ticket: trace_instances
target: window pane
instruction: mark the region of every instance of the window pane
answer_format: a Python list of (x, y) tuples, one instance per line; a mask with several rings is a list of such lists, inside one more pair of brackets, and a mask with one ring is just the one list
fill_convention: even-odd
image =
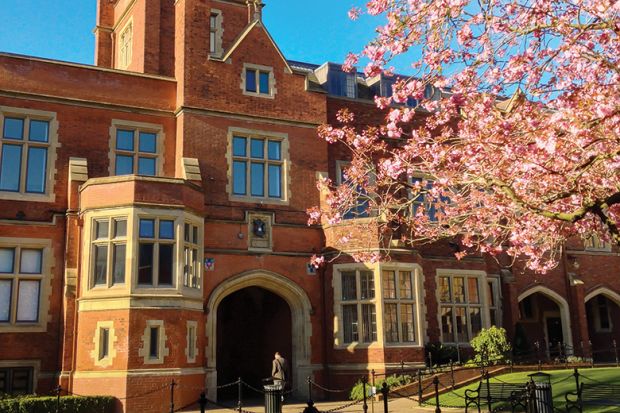
[(46, 166), (47, 160), (47, 148), (31, 147), (28, 150), (27, 170), (26, 187), (26, 192), (35, 193), (45, 193), (46, 174), (47, 172)]
[(194, 327), (189, 327), (188, 336), (188, 354), (189, 358), (194, 358), (195, 356), (195, 338), (196, 336)]
[(385, 320), (386, 342), (399, 342), (398, 331), (397, 306), (398, 304), (392, 303), (385, 303)]
[(277, 141), (269, 141), (268, 144), (268, 159), (273, 160), (281, 160), (281, 142)]
[(390, 299), (396, 299), (395, 275), (395, 271), (383, 271), (383, 287), (384, 293), (383, 297)]
[(376, 319), (375, 304), (362, 304), (362, 320), (363, 342), (367, 342), (365, 343), (376, 341), (377, 337), (376, 326)]
[(246, 69), (246, 91), (251, 92), (256, 92), (256, 71), (251, 69)]
[(464, 278), (462, 277), (454, 277), (453, 279), (454, 295), (454, 302), (457, 303), (464, 303), (465, 301), (465, 289)]
[(113, 284), (123, 284), (125, 281), (125, 274), (126, 252), (126, 244), (118, 244), (114, 245), (113, 258)]
[(166, 244), (160, 244), (159, 249), (159, 285), (172, 285), (173, 275), (173, 255), (174, 245)]
[(454, 342), (454, 332), (452, 312), (452, 308), (448, 307), (441, 307), (441, 319), (442, 337), (444, 342)]
[(490, 325), (493, 326), (500, 326), (499, 320), (497, 318), (497, 310), (495, 309), (491, 309), (489, 310), (490, 314)]
[(463, 307), (456, 307), (454, 310), (455, 315), (456, 335), (458, 342), (464, 343), (469, 341), (467, 329), (467, 320), (466, 309)]
[(213, 31), (211, 31), (210, 34), (210, 50), (209, 48), (210, 53), (215, 53), (216, 49), (216, 33)]
[(164, 239), (174, 239), (174, 221), (168, 220), (161, 220), (159, 224), (159, 238)]
[(9, 139), (22, 140), (23, 138), (24, 120), (16, 118), (8, 118), (8, 117), (4, 119), (4, 130), (3, 135), (5, 139)]
[(264, 140), (260, 139), (251, 139), (251, 148), (250, 153), (252, 158), (264, 159)]
[(122, 175), (133, 174), (133, 156), (117, 155), (116, 158), (115, 175)]
[(139, 137), (139, 152), (152, 153), (157, 153), (156, 144), (156, 134), (152, 133), (140, 132)]
[(24, 395), (32, 392), (32, 368), (15, 368), (10, 370), (12, 370), (12, 374), (11, 387), (10, 392), (15, 395)]
[(48, 142), (48, 138), (49, 134), (48, 132), (49, 128), (49, 122), (45, 121), (35, 120), (30, 120), (29, 139), (30, 141), (41, 142)]
[(158, 358), (159, 356), (159, 328), (157, 327), (151, 327), (150, 331), (149, 350), (149, 357), (152, 358)]
[(246, 186), (247, 172), (246, 168), (247, 162), (235, 161), (233, 163), (233, 194), (240, 195), (246, 195)]
[(373, 272), (369, 271), (360, 271), (361, 299), (371, 299), (375, 298), (374, 280), (374, 276)]
[(190, 224), (186, 223), (184, 225), (184, 241), (186, 242), (190, 242)]
[(139, 284), (153, 284), (153, 244), (147, 244), (141, 243), (139, 246), (139, 257), (138, 280)]
[(198, 250), (194, 249), (192, 251), (191, 266), (192, 270), (191, 271), (191, 277), (192, 277), (190, 286), (194, 288), (199, 288), (199, 285), (198, 280), (199, 280), (198, 276), (200, 268), (198, 261)]
[(116, 149), (119, 150), (134, 151), (134, 131), (122, 130), (117, 130), (116, 143)]
[(413, 299), (412, 277), (412, 273), (408, 271), (403, 271), (399, 273), (399, 291), (401, 299)]
[(15, 249), (11, 248), (0, 248), (0, 273), (14, 273), (14, 263)]
[(100, 335), (99, 358), (100, 360), (109, 356), (109, 329), (105, 328), (101, 328), (103, 329), (100, 329)]
[(470, 278), (466, 279), (468, 280), (468, 285), (469, 303), (473, 303), (478, 304), (480, 303), (479, 291), (478, 280), (479, 279), (470, 277)]
[(251, 196), (264, 196), (264, 164), (260, 163), (251, 163)]
[(126, 237), (127, 231), (127, 220), (123, 219), (118, 219), (120, 220), (114, 220), (114, 227), (115, 225), (114, 236), (115, 238), (119, 238)]
[(359, 340), (358, 331), (358, 322), (357, 305), (343, 305), (343, 339), (345, 343), (357, 342)]
[(477, 336), (480, 331), (481, 331), (482, 327), (481, 313), (480, 308), (470, 308), (470, 322), (472, 334), (471, 340), (472, 339)]
[(357, 300), (356, 281), (356, 275), (355, 270), (351, 272), (342, 272), (341, 276), (342, 278), (342, 300)]
[(269, 88), (269, 73), (267, 72), (260, 72), (259, 77), (259, 90), (261, 94), (268, 94), (270, 93)]
[(106, 219), (105, 221), (97, 221), (96, 224), (96, 239), (106, 239), (108, 238), (109, 230), (109, 223)]
[(496, 297), (495, 298), (495, 293), (494, 282), (490, 281), (487, 284), (487, 299), (489, 307), (495, 307)]
[(20, 273), (25, 274), (42, 274), (42, 250), (38, 249), (21, 249), (20, 268)]
[(138, 157), (138, 175), (156, 176), (156, 159), (154, 158)]
[(269, 197), (277, 198), (281, 198), (281, 165), (268, 165), (268, 185)]
[[(5, 322), (10, 320), (11, 299), (12, 289), (12, 280), (0, 280), (0, 322)], [(2, 387), (0, 387), (0, 391), (2, 391)]]
[(17, 322), (35, 322), (38, 320), (39, 298), (40, 281), (22, 281), (19, 282), (18, 302), (17, 309)]
[(140, 238), (154, 238), (154, 220), (152, 219), (140, 219), (139, 234)]
[(194, 244), (198, 244), (198, 227), (194, 226), (192, 226), (192, 241)]
[(401, 304), (401, 314), (402, 322), (401, 320), (402, 340), (404, 342), (415, 342), (414, 319), (414, 304)]
[(96, 245), (95, 248), (95, 268), (94, 281), (95, 285), (106, 285), (107, 267), (107, 259), (108, 249), (107, 245)]
[(2, 147), (2, 154), (0, 170), (0, 190), (11, 191), (19, 191), (21, 168), (22, 147), (17, 145), (10, 145), (4, 144)]
[(190, 286), (191, 270), (191, 253), (189, 248), (185, 247), (183, 256), (184, 258), (184, 273), (183, 284), (186, 286)]
[(246, 138), (242, 137), (233, 137), (233, 155), (236, 156), (246, 157), (247, 156), (246, 147), (246, 142), (247, 142)]

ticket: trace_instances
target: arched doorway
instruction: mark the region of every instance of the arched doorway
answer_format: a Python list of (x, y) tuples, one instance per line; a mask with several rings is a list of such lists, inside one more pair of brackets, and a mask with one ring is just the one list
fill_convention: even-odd
[(591, 346), (592, 356), (596, 362), (606, 362), (615, 361), (617, 351), (614, 347), (614, 342), (620, 346), (620, 294), (605, 287), (601, 287), (592, 291), (585, 296), (586, 313), (586, 317), (588, 321), (588, 330)]
[[(307, 294), (299, 285), (288, 278), (279, 274), (263, 270), (252, 270), (229, 277), (219, 284), (210, 294), (206, 307), (207, 316), (206, 331), (206, 385), (208, 396), (212, 400), (217, 398), (217, 385), (221, 382), (218, 378), (219, 374), (223, 374), (219, 367), (217, 354), (221, 335), (226, 333), (219, 328), (220, 324), (218, 318), (220, 304), (229, 296), (238, 291), (251, 287), (256, 287), (274, 294), (284, 300), (289, 307), (291, 322), (291, 351), (287, 358), (291, 361), (291, 385), (294, 390), (293, 395), (299, 396), (305, 393), (303, 384), (307, 376), (311, 376), (316, 368), (310, 361), (312, 327), (311, 316), (315, 313)], [(266, 359), (271, 362), (273, 353)], [(269, 369), (266, 375), (270, 375)]]
[[(233, 382), (240, 377), (247, 383), (256, 388), (260, 388), (262, 379), (270, 376), (271, 370), (271, 362), (276, 351), (286, 356), (290, 364), (294, 365), (294, 360), (290, 360), (292, 353), (292, 328), (290, 307), (281, 297), (265, 289), (258, 287), (248, 287), (230, 294), (222, 300), (217, 310), (217, 334), (218, 339), (216, 352), (218, 371), (218, 387)], [(218, 398), (237, 397), (237, 387), (221, 389), (218, 393)]]
[(535, 350), (537, 342), (540, 350), (544, 350), (550, 357), (558, 356), (560, 352), (570, 355), (574, 354), (569, 308), (566, 300), (553, 290), (542, 286), (537, 286), (523, 292), (518, 298), (520, 314), (519, 321), (519, 329), (523, 331), (524, 335), (529, 341), (528, 346), (531, 350)]

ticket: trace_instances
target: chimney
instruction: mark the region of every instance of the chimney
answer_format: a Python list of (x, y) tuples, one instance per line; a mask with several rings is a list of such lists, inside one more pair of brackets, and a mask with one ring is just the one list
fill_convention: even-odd
[(248, 8), (248, 23), (252, 23), (257, 20), (260, 21), (262, 20), (262, 9), (264, 5), (261, 0), (245, 0)]

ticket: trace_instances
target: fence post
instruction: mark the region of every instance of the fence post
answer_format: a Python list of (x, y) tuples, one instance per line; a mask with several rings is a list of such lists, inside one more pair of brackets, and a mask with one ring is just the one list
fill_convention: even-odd
[(576, 389), (578, 397), (580, 397), (580, 390), (579, 375), (578, 368), (575, 368), (574, 371), (573, 376), (574, 374), (576, 385)]
[(405, 361), (401, 360), (401, 375), (404, 375), (404, 362)]
[(422, 398), (423, 394), (422, 381), (422, 373), (420, 369), (419, 368), (417, 373), (418, 377), (418, 398), (419, 406), (422, 406)]
[(170, 387), (170, 413), (174, 413), (174, 388), (176, 385), (174, 378), (171, 382)]
[(490, 389), (490, 375), (487, 371), (485, 377), (486, 378), (487, 394), (487, 399), (489, 413), (493, 411), (492, 406), (492, 401)]
[(368, 380), (367, 376), (363, 376), (362, 378), (363, 390), (363, 409), (364, 413), (367, 413), (368, 410), (367, 399), (366, 387)]
[(435, 376), (433, 380), (433, 382), (435, 390), (435, 400), (436, 406), (435, 413), (441, 413), (441, 410), (439, 402), (439, 380), (438, 376)]
[(375, 371), (373, 368), (371, 371), (371, 412), (373, 413), (375, 412), (374, 407), (375, 396), (376, 392), (375, 381)]
[(57, 398), (56, 403), (56, 413), (60, 413), (60, 400), (62, 388), (59, 384), (55, 389)]
[(237, 408), (240, 413), (241, 413), (243, 405), (242, 404), (242, 394), (243, 382), (241, 377), (239, 377), (237, 383), (238, 381), (238, 401)]
[(617, 344), (615, 339), (613, 339), (612, 343), (614, 351), (615, 360), (616, 364), (616, 367), (619, 367), (620, 365), (620, 361), (619, 361)]
[(383, 396), (384, 412), (384, 413), (388, 413), (388, 396), (389, 390), (386, 382), (384, 381), (382, 385), (382, 387), (381, 391)]
[(452, 389), (454, 389), (455, 383), (454, 371), (454, 367), (452, 359), (450, 359), (450, 363), (451, 379), (451, 385)]
[(199, 400), (200, 411), (201, 413), (205, 413), (207, 401), (205, 392), (201, 392)]
[(312, 394), (312, 386), (311, 377), (309, 376), (307, 377), (308, 391), (308, 406), (309, 406), (313, 405)]

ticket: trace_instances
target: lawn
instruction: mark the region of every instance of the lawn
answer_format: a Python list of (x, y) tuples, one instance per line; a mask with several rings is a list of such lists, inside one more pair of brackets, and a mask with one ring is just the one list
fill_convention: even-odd
[[(545, 372), (551, 375), (552, 390), (553, 394), (554, 406), (563, 410), (565, 409), (565, 394), (576, 391), (576, 385), (573, 374), (574, 370), (555, 370)], [(580, 376), (580, 382), (589, 383), (597, 383), (616, 384), (620, 385), (620, 368), (598, 368), (594, 369), (583, 369), (579, 370)], [(450, 406), (464, 408), (465, 402), (463, 398), (466, 389), (476, 389), (478, 386), (478, 382), (471, 385), (458, 389), (453, 392), (446, 393), (440, 396), (440, 404), (447, 407)], [(491, 378), (491, 382), (497, 382), (501, 381), (509, 383), (524, 383), (529, 381), (528, 375), (534, 372), (519, 372)], [(620, 407), (596, 408), (583, 409), (590, 413), (608, 413), (620, 411)], [(434, 406), (434, 399), (426, 401)]]

